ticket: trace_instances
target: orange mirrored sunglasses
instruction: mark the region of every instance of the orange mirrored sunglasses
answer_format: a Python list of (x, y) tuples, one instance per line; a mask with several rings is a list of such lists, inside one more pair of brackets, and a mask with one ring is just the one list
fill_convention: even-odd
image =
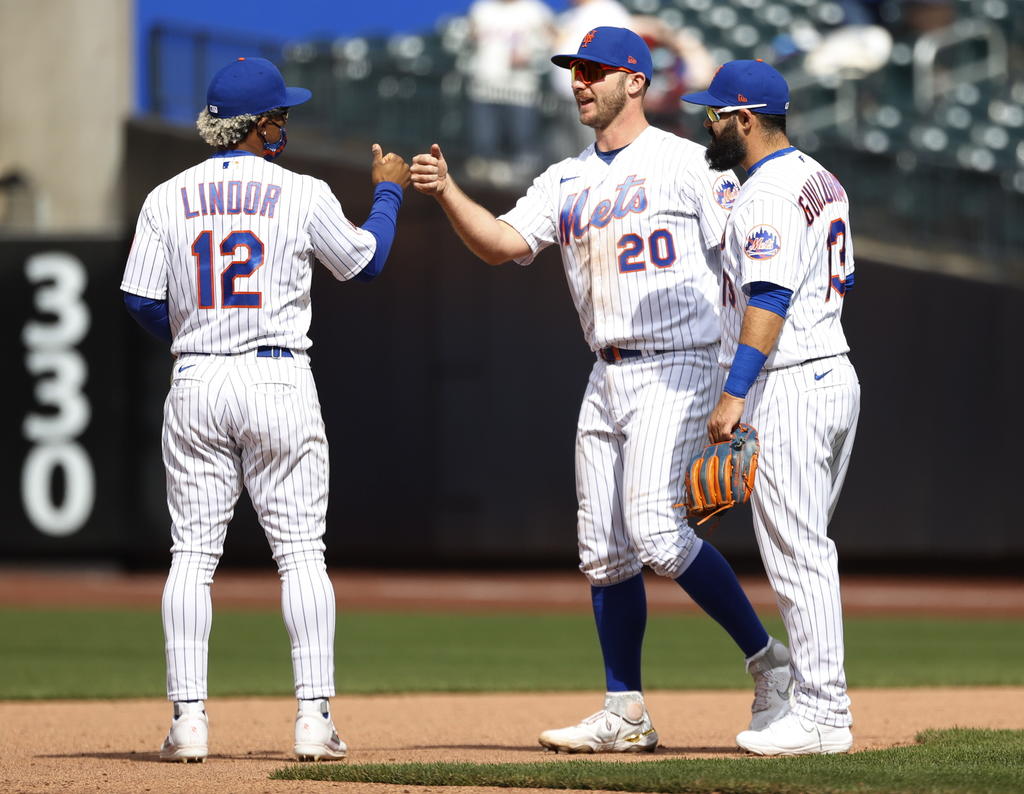
[(609, 66), (592, 61), (578, 59), (573, 61), (569, 65), (570, 73), (572, 81), (580, 80), (585, 85), (590, 85), (595, 82), (602, 80), (607, 73), (616, 71), (629, 73), (633, 70), (623, 67), (617, 67)]

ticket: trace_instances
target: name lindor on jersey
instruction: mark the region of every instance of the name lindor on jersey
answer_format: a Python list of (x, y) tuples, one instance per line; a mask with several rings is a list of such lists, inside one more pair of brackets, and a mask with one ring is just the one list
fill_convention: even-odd
[(265, 187), (261, 181), (249, 181), (244, 188), (241, 180), (200, 183), (192, 190), (184, 186), (180, 190), (185, 219), (191, 219), (199, 216), (218, 215), (257, 215), (272, 218), (283, 189), (279, 186), (272, 184)]

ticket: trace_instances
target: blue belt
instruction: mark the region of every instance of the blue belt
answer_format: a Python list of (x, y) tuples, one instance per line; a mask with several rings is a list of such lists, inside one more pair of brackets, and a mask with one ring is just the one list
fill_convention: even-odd
[[(256, 357), (287, 358), (293, 358), (293, 354), (289, 349), (285, 348), (266, 346), (261, 346), (257, 348)], [(184, 352), (179, 355), (193, 355), (206, 356), (211, 354), (203, 352)]]
[(264, 346), (257, 347), (257, 357), (264, 357), (279, 358), (283, 357), (292, 359), (293, 355), (289, 349), (285, 348)]
[[(639, 357), (645, 355), (645, 351), (625, 349), (610, 346), (601, 349), (596, 353), (604, 362), (613, 363), (626, 359)], [(668, 351), (653, 351), (654, 354), (660, 354)]]

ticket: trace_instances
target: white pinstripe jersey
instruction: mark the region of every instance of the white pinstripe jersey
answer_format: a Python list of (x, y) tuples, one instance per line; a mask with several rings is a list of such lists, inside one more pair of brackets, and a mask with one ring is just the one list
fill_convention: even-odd
[(726, 227), (722, 265), (722, 340), (720, 364), (730, 366), (735, 355), (748, 298), (747, 289), (752, 282), (770, 282), (794, 291), (777, 346), (764, 365), (769, 370), (850, 351), (840, 321), (847, 278), (855, 271), (847, 194), (837, 179), (812, 158), (794, 149), (784, 154), (762, 162), (740, 190)]
[(499, 217), (523, 235), (532, 252), (516, 262), (526, 266), (546, 246), (559, 243), (569, 286), (588, 346), (594, 351), (609, 346), (649, 351), (697, 348), (716, 342), (720, 333), (716, 316), (719, 244), (730, 204), (739, 186), (736, 179), (713, 171), (704, 163), (704, 146), (649, 126), (608, 165), (596, 155), (593, 144), (577, 156), (554, 164), (538, 177), (512, 210)]
[(336, 197), (322, 180), (292, 172), (250, 153), (235, 151), (226, 156), (218, 154), (154, 188), (143, 205), (120, 290), (156, 300), (167, 299), (174, 354), (189, 352), (228, 355), (250, 352), (260, 346), (275, 346), (297, 350), (309, 349), (310, 290), (314, 257), (323, 263), (339, 281), (356, 276), (371, 260), (377, 245), (372, 234), (348, 222)]

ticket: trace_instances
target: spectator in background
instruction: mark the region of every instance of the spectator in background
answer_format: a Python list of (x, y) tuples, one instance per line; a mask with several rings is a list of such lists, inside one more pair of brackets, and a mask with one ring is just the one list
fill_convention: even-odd
[(553, 12), (542, 0), (474, 0), (468, 14), (474, 51), (468, 80), (470, 139), (473, 157), (467, 168), (476, 177), (488, 177), (498, 185), (531, 179), (540, 161), (536, 145), (539, 123), (539, 101), (543, 59), (550, 48), (553, 31)]
[(882, 0), (838, 0), (842, 13), (842, 20), (840, 26), (824, 35), (816, 45), (807, 52), (803, 65), (805, 71), (816, 78), (837, 75), (861, 77), (878, 70), (887, 63), (892, 51), (893, 41), (891, 33), (882, 23)]
[(818, 77), (837, 75), (860, 77), (881, 69), (889, 60), (895, 39), (912, 41), (922, 34), (948, 26), (955, 20), (955, 10), (951, 0), (838, 0), (843, 15), (840, 26), (824, 35), (805, 57), (803, 67), (808, 74)]
[[(654, 124), (673, 132), (684, 133), (678, 126), (680, 115), (678, 97), (682, 92), (706, 87), (713, 76), (716, 65), (700, 41), (685, 30), (674, 30), (657, 17), (631, 14), (618, 0), (569, 0), (571, 7), (558, 16), (556, 23), (555, 52), (569, 52), (574, 50), (588, 31), (600, 26), (623, 27), (635, 31), (646, 41), (654, 56), (654, 74), (643, 106)], [(565, 70), (552, 67), (550, 77), (555, 96), (559, 98), (558, 122), (550, 140), (552, 158), (560, 158), (577, 152), (592, 142), (592, 132), (578, 122), (578, 111), (570, 80), (566, 79)], [(668, 59), (659, 57), (658, 48), (668, 51)]]

